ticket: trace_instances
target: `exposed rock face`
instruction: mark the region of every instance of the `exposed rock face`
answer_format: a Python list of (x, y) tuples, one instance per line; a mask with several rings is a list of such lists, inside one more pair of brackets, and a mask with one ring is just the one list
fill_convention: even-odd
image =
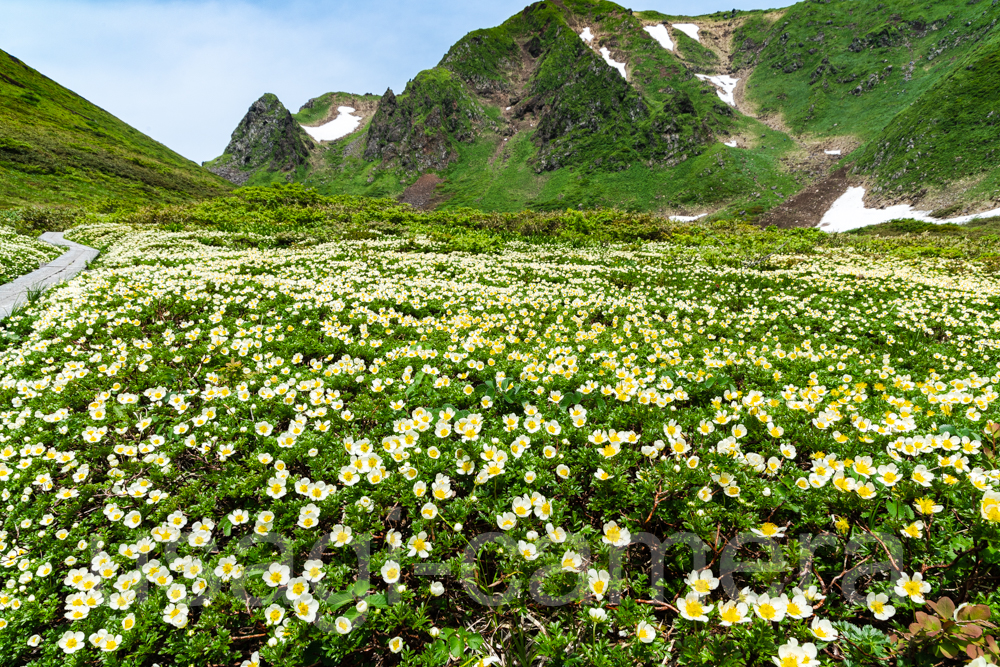
[(462, 84), (446, 70), (436, 68), (423, 72), (408, 84), (406, 90), (398, 98), (390, 88), (382, 98), (368, 131), (367, 146), (364, 155), (365, 160), (396, 161), (406, 170), (444, 169), (457, 155), (452, 142), (470, 142), (475, 139), (477, 126), (489, 122), (479, 103), (470, 96)]
[(238, 185), (243, 185), (257, 172), (262, 170), (293, 173), (297, 167), (305, 163), (314, 144), (310, 138), (293, 119), (290, 113), (275, 95), (267, 93), (252, 105), (233, 133), (229, 144), (221, 157), (205, 165), (209, 170)]

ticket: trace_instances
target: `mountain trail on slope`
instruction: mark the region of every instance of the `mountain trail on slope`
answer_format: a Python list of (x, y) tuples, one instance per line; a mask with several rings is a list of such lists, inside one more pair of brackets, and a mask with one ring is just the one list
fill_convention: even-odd
[(439, 203), (436, 189), (439, 184), (443, 184), (446, 181), (434, 173), (425, 173), (418, 178), (413, 184), (409, 186), (399, 198), (399, 201), (410, 205), (421, 210), (431, 210)]
[(764, 226), (772, 225), (783, 229), (800, 227), (805, 228), (817, 226), (836, 201), (845, 194), (850, 186), (847, 176), (847, 168), (842, 168), (828, 176), (808, 185), (797, 194), (789, 198), (785, 202), (774, 208), (759, 219), (758, 223)]

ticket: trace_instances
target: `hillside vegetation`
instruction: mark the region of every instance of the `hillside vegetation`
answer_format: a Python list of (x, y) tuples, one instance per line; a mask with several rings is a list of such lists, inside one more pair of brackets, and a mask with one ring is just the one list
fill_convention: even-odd
[(230, 183), (208, 172), (41, 74), (11, 55), (0, 50), (0, 176), (0, 207), (34, 204), (76, 204), (113, 198), (150, 202), (180, 202), (222, 194), (233, 187)]
[[(928, 188), (937, 190), (966, 177), (981, 177), (997, 164), (1000, 145), (996, 124), (1000, 114), (998, 60), (1000, 45), (996, 4), (989, 2), (920, 2), (913, 0), (838, 0), (823, 3), (801, 2), (780, 13), (753, 13), (733, 35), (733, 70), (754, 69), (747, 83), (746, 98), (762, 116), (778, 115), (794, 133), (818, 137), (850, 137), (864, 147), (853, 156), (854, 174), (870, 178), (880, 200), (919, 200)], [(987, 176), (988, 183), (966, 193), (969, 200), (1000, 201), (997, 179)]]
[[(996, 17), (991, 2), (921, 4), (913, 0), (802, 2), (779, 11), (721, 12), (693, 18), (630, 10), (607, 0), (537, 1), (499, 26), (471, 32), (451, 47), (435, 68), (417, 74), (400, 94), (388, 91), (354, 134), (315, 147), (308, 165), (281, 174), (330, 194), (406, 197), (421, 175), (434, 173), (436, 186), (421, 205), (439, 208), (473, 207), (490, 211), (608, 208), (676, 214), (761, 215), (826, 175), (840, 162), (851, 166), (851, 178), (878, 201), (907, 201), (949, 214), (992, 208), (1000, 201), (999, 177), (989, 169), (996, 163)], [(374, 104), (370, 97), (330, 93), (311, 101), (296, 119), (309, 124), (328, 116), (335, 99)], [(712, 85), (696, 76), (728, 74), (741, 80), (735, 94), (738, 110), (723, 103)], [(665, 25), (675, 49), (665, 49), (642, 28)], [(700, 42), (671, 26), (692, 21), (701, 28)], [(602, 54), (623, 65), (628, 78), (606, 62)], [(825, 155), (828, 147), (841, 148), (843, 155)], [(591, 42), (579, 37), (588, 28)]]
[(977, 254), (998, 245), (995, 222), (964, 238), (948, 226), (936, 237), (905, 221), (885, 235), (766, 229), (735, 221), (686, 225), (622, 211), (541, 213), (419, 212), (391, 200), (331, 197), (293, 185), (245, 189), (201, 203), (84, 214), (67, 237), (105, 250), (90, 269), (0, 323), (0, 401), (2, 405), (0, 552), (9, 580), (0, 597), (0, 665), (215, 665), (423, 667), (509, 665), (726, 667), (933, 666), (997, 664), (1000, 609), (1000, 470), (997, 463), (1000, 266)]

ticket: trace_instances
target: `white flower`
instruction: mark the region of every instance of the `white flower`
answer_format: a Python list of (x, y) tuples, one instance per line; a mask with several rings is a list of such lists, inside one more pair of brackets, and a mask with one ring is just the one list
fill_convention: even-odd
[(628, 546), (631, 541), (631, 534), (627, 529), (619, 527), (615, 521), (604, 523), (603, 530), (604, 534), (602, 538), (603, 543), (618, 547)]
[(265, 623), (268, 625), (279, 625), (284, 618), (285, 613), (283, 608), (276, 604), (272, 604), (264, 610)]
[(397, 562), (390, 560), (383, 565), (380, 571), (383, 578), (386, 583), (391, 584), (397, 582), (400, 577), (400, 566)]
[(607, 618), (607, 612), (602, 608), (595, 607), (588, 610), (588, 614), (591, 619), (596, 623), (604, 622)]
[(422, 531), (416, 535), (411, 537), (407, 545), (409, 551), (407, 555), (410, 557), (417, 555), (421, 558), (427, 558), (432, 547), (431, 542), (427, 541), (427, 533)]
[(59, 640), (57, 645), (67, 654), (72, 654), (84, 647), (84, 632), (65, 631)]
[(786, 606), (784, 601), (780, 598), (772, 598), (767, 594), (763, 594), (756, 599), (753, 603), (754, 610), (758, 617), (770, 622), (779, 622), (784, 618), (786, 611)]
[[(307, 593), (303, 593), (294, 601), (293, 608), (296, 615), (299, 619), (307, 623), (311, 623), (315, 620), (317, 611), (319, 606), (319, 602), (313, 598), (311, 594)], [(338, 632), (340, 631), (338, 626)]]
[(838, 636), (838, 631), (834, 628), (829, 620), (814, 617), (811, 623), (810, 628), (811, 633), (820, 641), (829, 642), (836, 640)]
[(339, 616), (335, 621), (335, 625), (336, 631), (340, 634), (346, 634), (350, 632), (352, 628), (352, 624), (350, 620), (343, 616)]
[(867, 607), (872, 611), (878, 620), (887, 620), (895, 614), (895, 609), (892, 605), (888, 604), (889, 599), (887, 595), (882, 593), (868, 593), (866, 601)]
[(636, 631), (636, 635), (642, 643), (651, 643), (656, 637), (656, 631), (654, 627), (645, 621), (643, 621), (638, 624)]
[(693, 621), (707, 622), (708, 618), (707, 614), (713, 609), (714, 605), (708, 605), (704, 604), (699, 593), (695, 591), (690, 591), (685, 598), (678, 599), (677, 603), (679, 612), (683, 618)]
[(430, 593), (436, 597), (442, 595), (445, 591), (445, 586), (440, 582), (436, 581), (431, 583), (430, 588)]
[(718, 587), (720, 580), (714, 577), (712, 571), (709, 569), (700, 572), (696, 571), (692, 571), (685, 579), (685, 583), (692, 588), (693, 592), (701, 596), (707, 595)]
[(326, 575), (323, 571), (323, 564), (322, 560), (306, 560), (303, 565), (303, 578), (310, 582), (318, 582)]
[(309, 584), (307, 579), (303, 577), (299, 577), (288, 580), (286, 591), (286, 597), (289, 601), (293, 601), (309, 593)]
[(179, 628), (185, 627), (188, 622), (188, 607), (184, 604), (169, 604), (164, 608), (163, 615), (163, 620), (167, 623)]
[(816, 659), (817, 651), (815, 645), (811, 643), (807, 643), (800, 646), (797, 639), (792, 638), (785, 644), (779, 647), (777, 657), (772, 657), (773, 662), (779, 667), (818, 667), (821, 663)]
[(607, 591), (610, 580), (610, 574), (604, 570), (588, 569), (588, 586), (598, 600), (602, 600)]
[(898, 596), (908, 598), (917, 604), (924, 604), (925, 601), (924, 594), (931, 590), (930, 584), (924, 581), (922, 573), (916, 573), (911, 576), (903, 572), (895, 585), (894, 591)]
[(269, 567), (267, 571), (263, 573), (262, 577), (266, 584), (272, 588), (285, 585), (289, 581), (290, 575), (290, 567), (277, 563), (272, 563)]

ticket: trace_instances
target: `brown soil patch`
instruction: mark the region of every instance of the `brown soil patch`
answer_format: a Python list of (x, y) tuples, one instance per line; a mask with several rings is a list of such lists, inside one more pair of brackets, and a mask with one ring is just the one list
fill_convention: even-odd
[(809, 185), (796, 195), (787, 199), (784, 203), (765, 214), (757, 222), (762, 226), (774, 225), (779, 228), (815, 227), (837, 199), (844, 194), (849, 186), (846, 168), (841, 168), (829, 176)]
[(399, 198), (399, 202), (409, 204), (421, 210), (431, 210), (438, 202), (436, 196), (436, 187), (440, 184), (446, 181), (433, 173), (425, 173), (418, 178), (416, 182), (407, 188)]

